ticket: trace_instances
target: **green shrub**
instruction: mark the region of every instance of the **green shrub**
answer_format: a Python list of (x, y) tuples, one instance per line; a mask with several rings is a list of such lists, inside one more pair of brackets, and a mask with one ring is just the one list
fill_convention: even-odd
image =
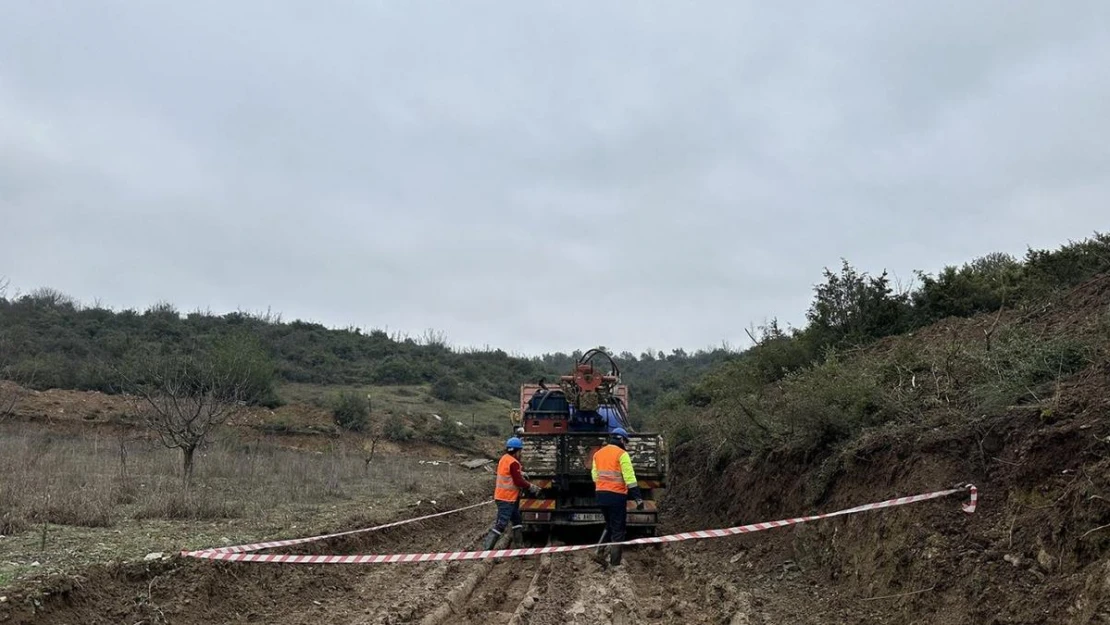
[(1013, 306), (1017, 303), (1018, 289), (1023, 271), (1022, 264), (1009, 255), (997, 253), (985, 256), (960, 267), (950, 266), (944, 268), (937, 277), (917, 272), (923, 286), (913, 294), (917, 323), (923, 325), (951, 316), (966, 317), (985, 312), (997, 310), (1004, 306)]
[(858, 345), (879, 338), (902, 332), (911, 327), (913, 312), (908, 294), (895, 292), (885, 271), (876, 277), (860, 273), (846, 261), (842, 261), (841, 271), (837, 274), (827, 269), (824, 273), (825, 282), (815, 288), (813, 301), (807, 314), (809, 325), (801, 334), (811, 353), (820, 353), (828, 346), (841, 347)]
[(341, 428), (353, 432), (362, 432), (368, 427), (370, 418), (370, 407), (366, 397), (358, 393), (346, 391), (339, 394), (334, 401), (332, 410), (335, 423)]
[(1027, 399), (1041, 399), (1042, 389), (1045, 385), (1080, 370), (1092, 361), (1095, 356), (1094, 350), (1083, 342), (1067, 337), (1040, 338), (1016, 329), (1004, 331), (992, 344), (990, 350), (976, 345), (966, 353), (976, 374), (969, 392), (981, 410), (996, 410)]
[(434, 442), (450, 447), (455, 447), (460, 446), (473, 440), (473, 436), (460, 428), (452, 418), (443, 415), (442, 420), (436, 422), (429, 432), (429, 438)]
[(482, 399), (484, 394), (480, 391), (469, 384), (461, 383), (456, 377), (449, 375), (445, 375), (438, 378), (433, 383), (430, 390), (431, 395), (437, 399), (447, 402), (460, 403), (470, 403)]
[(1023, 280), (1019, 287), (1022, 297), (1028, 301), (1037, 300), (1059, 291), (1073, 287), (1098, 274), (1110, 271), (1110, 233), (1095, 233), (1092, 237), (1076, 242), (1070, 242), (1057, 250), (1029, 250), (1025, 256)]
[(458, 400), (460, 389), (460, 385), (457, 379), (451, 376), (444, 376), (437, 379), (432, 385), (430, 391), (431, 395), (437, 399), (449, 402)]
[(835, 355), (820, 365), (803, 373), (792, 374), (783, 380), (780, 393), (767, 402), (769, 414), (774, 415), (773, 423), (783, 436), (797, 446), (809, 449), (821, 449), (851, 437), (864, 428), (881, 423), (895, 415), (866, 362), (845, 363)]
[(383, 436), (388, 440), (395, 442), (402, 442), (410, 440), (414, 437), (414, 432), (412, 428), (405, 424), (402, 418), (398, 415), (394, 414), (390, 414), (385, 419), (383, 425)]
[(405, 358), (389, 356), (374, 369), (374, 382), (378, 384), (390, 385), (411, 384), (418, 384), (423, 380), (411, 361)]

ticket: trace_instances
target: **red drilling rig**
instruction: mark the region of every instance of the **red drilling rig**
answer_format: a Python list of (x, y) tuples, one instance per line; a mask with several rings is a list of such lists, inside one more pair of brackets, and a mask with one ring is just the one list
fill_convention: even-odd
[(631, 436), (627, 447), (645, 502), (644, 510), (636, 510), (634, 502), (629, 502), (628, 524), (629, 534), (654, 535), (658, 522), (657, 494), (667, 485), (667, 451), (662, 434), (635, 431), (629, 419), (628, 387), (621, 383), (619, 366), (610, 355), (599, 349), (591, 349), (578, 359), (572, 372), (559, 378), (558, 387), (550, 388), (543, 382), (521, 385), (519, 420), (514, 423), (524, 430), (519, 435), (524, 444), (522, 464), (531, 481), (544, 489), (539, 496), (523, 495), (519, 504), (527, 533), (545, 533), (555, 526), (598, 526), (600, 533), (603, 517), (595, 502), (591, 470), (593, 453), (607, 443), (609, 431), (616, 427), (623, 427)]

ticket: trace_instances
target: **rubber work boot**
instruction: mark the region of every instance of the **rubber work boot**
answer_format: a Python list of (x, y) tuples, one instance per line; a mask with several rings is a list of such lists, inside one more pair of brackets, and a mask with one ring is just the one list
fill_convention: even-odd
[(497, 541), (500, 537), (500, 534), (494, 530), (491, 530), (484, 539), (483, 544), (483, 550), (491, 550)]
[(607, 557), (607, 552), (609, 549), (609, 547), (602, 547), (595, 550), (592, 555), (592, 559), (596, 561), (600, 565), (605, 569), (608, 565)]
[(621, 564), (622, 552), (622, 546), (618, 545), (610, 546), (610, 566), (618, 566)]
[(519, 548), (523, 546), (523, 529), (518, 527), (517, 528), (513, 528), (511, 538), (511, 548)]

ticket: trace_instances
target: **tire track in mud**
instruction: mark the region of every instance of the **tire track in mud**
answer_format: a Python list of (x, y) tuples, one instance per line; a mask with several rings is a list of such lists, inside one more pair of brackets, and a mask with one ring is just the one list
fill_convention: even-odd
[(626, 549), (621, 567), (604, 567), (591, 558), (592, 552), (569, 554), (553, 561), (544, 592), (539, 598), (531, 615), (520, 620), (520, 625), (554, 625), (596, 623), (615, 625), (633, 625), (676, 623), (746, 625), (753, 622), (748, 617), (750, 607), (749, 596), (726, 578), (713, 572), (720, 570), (711, 563), (677, 556), (670, 548)]
[[(630, 566), (627, 552), (622, 567), (603, 566), (593, 559), (591, 551), (552, 556), (545, 556), (529, 568), (533, 572), (527, 585), (521, 583), (527, 572), (522, 568), (516, 575), (506, 572), (502, 577), (490, 576), (481, 595), (474, 596), (478, 605), (483, 607), (482, 596), (500, 593), (507, 598), (502, 606), (515, 602), (516, 608), (508, 621), (508, 625), (562, 625), (593, 624), (627, 625), (645, 623), (669, 623), (673, 620), (650, 620), (651, 608), (644, 609), (641, 595), (666, 596), (669, 591), (667, 585), (657, 584), (652, 576), (647, 576)], [(477, 611), (470, 621), (463, 621), (472, 625), (489, 622), (503, 623), (504, 607), (501, 612), (480, 619)]]
[(523, 612), (516, 622), (522, 625), (555, 625), (604, 623), (618, 625), (637, 623), (634, 597), (624, 567), (605, 568), (592, 558), (593, 551), (587, 551), (560, 555), (550, 560), (548, 570), (533, 590), (536, 600), (530, 610)]
[[(580, 582), (584, 574), (600, 567), (581, 554), (562, 554), (555, 556), (545, 554), (535, 558), (512, 558), (485, 561), (451, 593), (459, 593), (450, 604), (442, 606), (423, 620), (422, 625), (440, 625), (444, 623), (463, 625), (538, 625), (567, 623), (567, 611), (581, 595), (584, 588)], [(548, 545), (561, 545), (563, 541), (553, 540)], [(582, 622), (597, 622), (590, 619)]]
[(529, 608), (520, 607), (514, 615), (513, 625), (562, 625), (566, 623), (566, 609), (570, 606), (578, 592), (578, 585), (582, 578), (581, 559), (578, 554), (560, 554), (553, 556), (546, 556), (546, 562), (541, 564), (543, 570), (535, 576), (530, 593), (536, 600)]
[(629, 563), (628, 569), (637, 601), (637, 608), (641, 623), (666, 623), (679, 622), (697, 624), (713, 624), (746, 625), (750, 623), (750, 595), (735, 584), (723, 571), (719, 563), (689, 555), (671, 546), (663, 546), (637, 551)]
[(551, 554), (544, 554), (541, 558), (524, 597), (520, 602), (508, 621), (508, 625), (525, 625), (540, 598), (542, 592), (541, 585), (545, 583), (552, 569)]
[(557, 555), (549, 558), (547, 572), (536, 582), (534, 590), (536, 601), (532, 608), (517, 618), (520, 625), (562, 625), (566, 623), (566, 611), (580, 592), (579, 586), (584, 571), (582, 567), (586, 561), (579, 553)]
[(430, 612), (426, 612), (420, 621), (420, 625), (439, 625), (454, 620), (456, 614), (461, 613), (476, 587), (488, 574), (493, 565), (491, 561), (485, 560), (471, 565), (471, 569), (461, 582), (446, 593), (440, 592), (441, 599)]
[[(443, 613), (450, 614), (453, 606), (464, 600), (469, 594), (468, 586), (484, 577), (483, 562), (442, 562), (434, 563), (372, 565), (359, 582), (356, 597), (352, 600), (361, 605), (350, 606), (342, 611), (355, 617), (349, 621), (353, 625), (397, 625), (405, 623), (440, 623)], [(472, 549), (477, 547), (489, 523), (488, 513), (477, 512), (466, 515), (448, 535), (435, 541), (434, 548), (438, 550)]]
[[(352, 621), (352, 625), (392, 625), (417, 622), (420, 617), (448, 600), (444, 589), (449, 588), (465, 578), (473, 567), (458, 563), (441, 563), (414, 565), (423, 569), (406, 572), (392, 571), (380, 572), (365, 581), (360, 590), (360, 596), (377, 604), (374, 608), (366, 609), (367, 619)], [(470, 547), (461, 544), (460, 548)]]
[(537, 558), (513, 558), (483, 561), (478, 569), (454, 592), (459, 594), (449, 605), (449, 609), (441, 608), (424, 620), (422, 625), (439, 625), (446, 622), (462, 625), (522, 625), (523, 620), (539, 598), (540, 592), (539, 585), (551, 569), (550, 555), (545, 554)]
[(509, 623), (529, 592), (532, 580), (539, 568), (539, 564), (515, 558), (508, 561), (483, 563), (482, 569), (475, 573), (475, 580), (469, 588), (463, 588), (465, 596), (460, 595), (459, 601), (452, 602), (451, 615), (445, 615), (443, 620), (425, 621), (425, 625), (436, 625), (447, 622), (463, 625), (477, 625), (481, 624), (502, 625)]

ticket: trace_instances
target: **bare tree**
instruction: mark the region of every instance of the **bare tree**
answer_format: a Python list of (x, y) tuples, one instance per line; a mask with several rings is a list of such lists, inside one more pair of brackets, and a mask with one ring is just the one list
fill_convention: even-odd
[[(27, 394), (27, 388), (20, 385), (20, 381), (16, 380), (17, 376), (9, 371), (5, 371), (9, 368), (0, 363), (0, 422), (7, 420), (10, 416), (14, 415), (19, 404)], [(4, 349), (2, 341), (0, 341), (0, 350)], [(23, 383), (30, 383), (29, 379)]]
[(383, 434), (381, 420), (374, 415), (372, 397), (369, 393), (364, 397), (358, 392), (342, 392), (334, 398), (332, 410), (334, 421), (340, 428), (354, 434), (358, 435), (357, 443), (358, 451), (362, 453), (365, 468), (368, 472), (375, 455), (377, 445)]
[[(25, 390), (14, 382), (3, 379), (8, 376), (4, 371), (4, 367), (0, 364), (0, 422), (4, 421), (8, 418), (15, 414), (15, 411), (24, 394)], [(0, 349), (4, 349), (1, 344)]]
[(374, 459), (377, 445), (384, 434), (384, 424), (381, 415), (375, 415), (373, 409), (372, 396), (367, 393), (367, 399), (368, 417), (366, 426), (363, 431), (365, 435), (369, 440), (369, 450), (363, 443), (363, 451), (367, 453), (364, 457), (365, 468), (368, 472), (370, 466)]
[(129, 444), (143, 440), (141, 434), (135, 432), (127, 425), (122, 423), (118, 423), (114, 431), (114, 436), (117, 446), (119, 462), (119, 476), (120, 484), (127, 486), (129, 479), (128, 462)]
[(269, 357), (253, 337), (238, 336), (226, 338), (209, 349), (199, 349), (183, 354), (144, 354), (132, 359), (124, 374), (127, 390), (135, 396), (144, 422), (168, 448), (182, 450), (183, 485), (187, 488), (191, 485), (197, 449), (206, 443), (213, 432), (248, 404), (270, 391), (274, 375), (274, 369)]

